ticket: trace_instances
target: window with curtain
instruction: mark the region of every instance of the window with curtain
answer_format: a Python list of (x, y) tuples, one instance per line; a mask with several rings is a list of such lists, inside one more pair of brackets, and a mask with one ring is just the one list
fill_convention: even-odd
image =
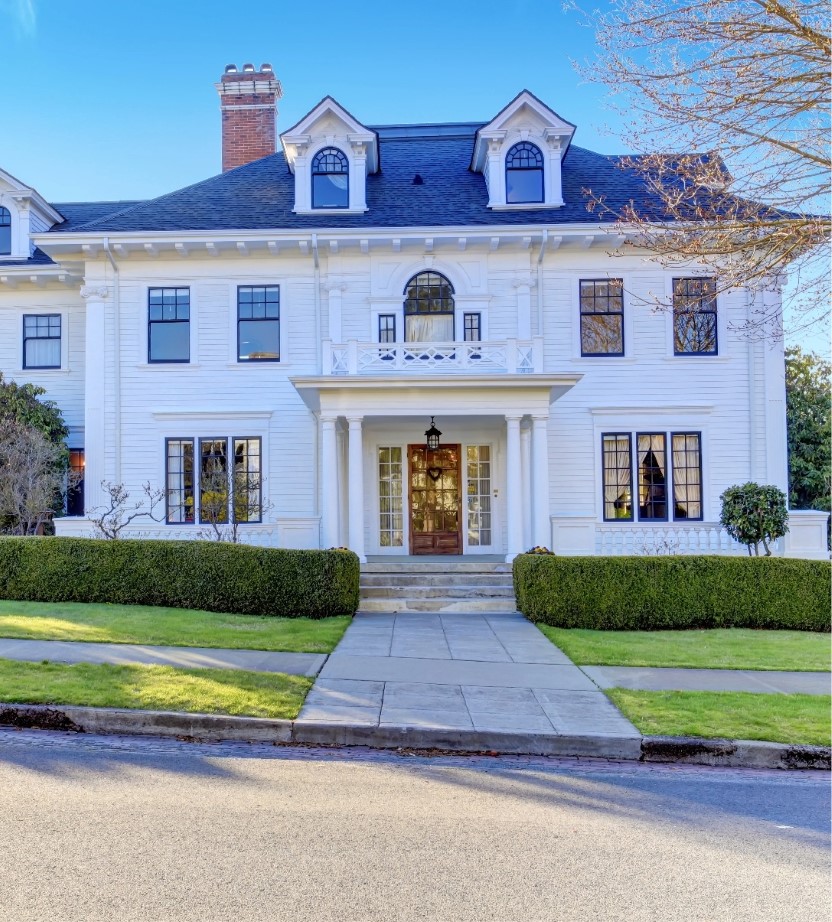
[(580, 322), (581, 356), (624, 356), (623, 301), (623, 279), (608, 279), (604, 280), (580, 280)]
[(61, 317), (58, 313), (47, 315), (23, 315), (23, 368), (28, 369), (59, 369), (61, 365)]
[(703, 520), (702, 497), (701, 438), (699, 433), (673, 433), (671, 437), (672, 443), (673, 490), (673, 517), (677, 520)]
[(423, 272), (412, 277), (405, 287), (405, 300), (404, 304), (406, 341), (428, 343), (454, 341), (454, 290), (449, 280), (439, 273)]
[(539, 148), (528, 142), (519, 142), (509, 150), (506, 157), (506, 203), (542, 203), (544, 199), (543, 170), (543, 157)]
[(667, 498), (667, 474), (666, 435), (662, 433), (638, 433), (637, 439), (638, 499), (638, 520), (667, 520), (668, 515)]
[(0, 256), (11, 254), (11, 214), (9, 209), (0, 206)]
[(629, 433), (611, 433), (602, 436), (603, 471), (603, 490), (604, 520), (633, 520), (632, 484), (631, 437)]
[(312, 160), (312, 208), (349, 208), (349, 165), (346, 157), (339, 149), (332, 147), (327, 147), (318, 152)]
[(715, 278), (673, 278), (674, 351), (675, 355), (716, 355), (718, 350), (717, 341), (717, 318), (716, 285)]

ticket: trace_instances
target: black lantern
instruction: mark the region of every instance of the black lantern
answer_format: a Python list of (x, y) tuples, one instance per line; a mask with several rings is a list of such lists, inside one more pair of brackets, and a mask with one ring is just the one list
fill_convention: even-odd
[(438, 449), (440, 444), (440, 436), (443, 434), (435, 426), (434, 418), (432, 415), (431, 420), (431, 426), (425, 433), (427, 450), (433, 450)]

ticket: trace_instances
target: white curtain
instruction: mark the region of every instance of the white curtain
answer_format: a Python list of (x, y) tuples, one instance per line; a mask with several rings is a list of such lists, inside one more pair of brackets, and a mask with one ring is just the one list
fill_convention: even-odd
[(25, 363), (27, 368), (46, 367), (55, 367), (60, 366), (60, 339), (31, 339), (26, 342), (26, 348)]
[(410, 342), (431, 343), (444, 343), (453, 342), (454, 334), (454, 319), (452, 314), (415, 314), (406, 316), (406, 341)]
[[(605, 461), (604, 482), (605, 513), (607, 518), (629, 517), (628, 507), (632, 504), (631, 485), (631, 463), (629, 445), (629, 438), (621, 438), (605, 439), (604, 463)], [(608, 467), (609, 462), (613, 463), (615, 467)], [(614, 446), (614, 451), (608, 450)]]

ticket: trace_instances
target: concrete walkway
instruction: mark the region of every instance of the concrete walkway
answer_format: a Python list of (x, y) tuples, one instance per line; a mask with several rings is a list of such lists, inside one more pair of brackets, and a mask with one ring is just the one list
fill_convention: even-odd
[(581, 670), (601, 688), (621, 688), (643, 690), (718, 691), (732, 691), (762, 693), (829, 695), (831, 677), (829, 672), (793, 672), (713, 669), (660, 668), (611, 666), (583, 666)]
[(324, 654), (296, 653), (126, 644), (0, 639), (0, 658), (38, 662), (45, 660), (67, 663), (167, 665), (179, 668), (206, 668), (247, 670), (261, 672), (277, 672), (311, 677), (317, 675), (327, 658)]
[(412, 727), (493, 732), (523, 732), (548, 735), (593, 736), (633, 739), (640, 735), (590, 679), (520, 614), (417, 614), (359, 613), (323, 668), (299, 715), (299, 722), (341, 723), (367, 727)]

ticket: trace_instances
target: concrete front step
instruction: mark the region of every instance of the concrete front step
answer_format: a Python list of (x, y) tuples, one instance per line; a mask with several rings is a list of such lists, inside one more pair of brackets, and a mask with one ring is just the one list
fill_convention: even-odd
[(514, 591), (512, 585), (494, 586), (469, 585), (462, 586), (385, 586), (363, 587), (360, 592), (361, 599), (392, 599), (405, 597), (411, 599), (445, 598), (454, 599), (483, 598), (509, 598), (514, 604)]
[(414, 574), (410, 573), (362, 573), (360, 579), (361, 589), (373, 587), (392, 587), (469, 586), (473, 584), (480, 586), (507, 586), (512, 584), (511, 575), (506, 573), (452, 573), (443, 573)]
[(431, 574), (470, 574), (477, 573), (490, 574), (499, 573), (504, 574), (512, 572), (512, 565), (505, 563), (478, 562), (420, 563), (397, 563), (392, 561), (388, 563), (368, 563), (361, 566), (361, 574), (406, 574), (410, 575)]
[(393, 613), (424, 612), (438, 613), (453, 612), (476, 613), (503, 613), (516, 611), (514, 600), (509, 598), (491, 598), (487, 599), (477, 598), (464, 600), (452, 598), (432, 598), (426, 599), (409, 597), (390, 599), (362, 599), (359, 606), (359, 612)]

